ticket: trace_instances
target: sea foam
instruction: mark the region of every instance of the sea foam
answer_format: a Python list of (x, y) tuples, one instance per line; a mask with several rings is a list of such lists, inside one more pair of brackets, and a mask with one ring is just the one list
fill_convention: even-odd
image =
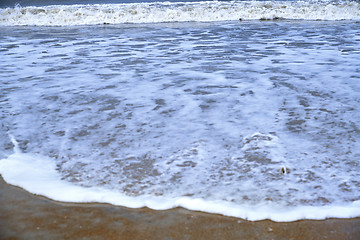
[(359, 30), (357, 21), (291, 21), (269, 22), (247, 21), (242, 23), (230, 22), (156, 24), (135, 24), (112, 26), (39, 27), (2, 27), (0, 69), (0, 120), (0, 172), (8, 182), (60, 201), (81, 202), (107, 202), (122, 206), (167, 209), (180, 206), (195, 210), (218, 213), (253, 220), (268, 218), (279, 221), (289, 221), (303, 218), (350, 217), (359, 216), (359, 177), (360, 135), (359, 80)]
[(72, 6), (59, 5), (39, 7), (19, 7), (0, 9), (0, 25), (41, 25), (52, 26), (105, 24), (134, 23), (180, 22), (193, 21), (209, 22), (213, 21), (248, 20), (294, 19), (317, 20), (355, 20), (360, 19), (360, 3), (349, 1), (342, 2), (322, 1), (238, 1), (225, 2), (211, 1), (205, 2), (177, 2), (173, 3), (167, 2), (143, 3), (119, 4), (71, 5)]
[(164, 210), (178, 207), (182, 207), (192, 210), (225, 215), (253, 221), (268, 219), (281, 222), (295, 221), (301, 219), (322, 219), (334, 217), (337, 218), (348, 218), (360, 216), (360, 201), (356, 201), (349, 204), (322, 206), (316, 207), (312, 206), (286, 207), (265, 204), (253, 205), (239, 205), (223, 201), (209, 201), (199, 198), (184, 197), (170, 198), (155, 196), (148, 196), (144, 195), (136, 197), (127, 196), (122, 193), (94, 187), (87, 188), (78, 186), (62, 180), (56, 169), (55, 162), (44, 156), (29, 154), (25, 154), (17, 152), (4, 159), (0, 159), (0, 172), (5, 180), (10, 184), (24, 188), (32, 193), (42, 195), (58, 201), (69, 202), (92, 202), (107, 203), (132, 208), (146, 207), (156, 210)]

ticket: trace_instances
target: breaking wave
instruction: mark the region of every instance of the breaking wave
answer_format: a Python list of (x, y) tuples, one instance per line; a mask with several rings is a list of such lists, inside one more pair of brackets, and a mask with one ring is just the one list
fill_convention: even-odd
[(294, 19), (299, 20), (356, 20), (360, 19), (360, 3), (352, 1), (337, 2), (309, 1), (251, 1), (229, 2), (208, 1), (204, 2), (177, 2), (173, 3), (169, 2), (142, 3), (118, 4), (70, 5), (58, 5), (39, 7), (23, 7), (17, 6), (13, 8), (6, 8), (0, 9), (0, 25), (28, 25), (51, 26), (82, 25), (104, 24), (137, 23), (152, 23), (165, 22), (210, 21), (253, 20)]

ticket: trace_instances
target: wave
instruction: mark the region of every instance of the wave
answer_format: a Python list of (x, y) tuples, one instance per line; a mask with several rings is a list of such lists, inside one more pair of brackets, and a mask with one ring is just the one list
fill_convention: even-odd
[(353, 1), (330, 2), (316, 1), (307, 2), (305, 1), (251, 1), (229, 2), (208, 1), (206, 2), (166, 2), (144, 3), (118, 4), (69, 5), (59, 5), (39, 7), (23, 7), (17, 6), (13, 8), (6, 8), (0, 9), (0, 26), (23, 25), (56, 26), (107, 24), (134, 23), (182, 22), (193, 21), (205, 22), (212, 21), (251, 20), (269, 20), (280, 19), (303, 20), (360, 20), (360, 3)]
[(144, 195), (140, 196), (128, 196), (120, 192), (113, 191), (97, 187), (81, 187), (62, 180), (55, 168), (55, 163), (50, 159), (39, 155), (25, 154), (16, 151), (6, 159), (0, 159), (0, 172), (7, 183), (21, 187), (34, 194), (42, 195), (58, 201), (67, 202), (100, 202), (132, 208), (137, 208), (146, 207), (156, 210), (165, 210), (179, 207), (183, 207), (190, 210), (212, 213), (255, 221), (267, 219), (280, 222), (288, 222), (303, 219), (315, 219), (320, 220), (328, 218), (351, 218), (360, 216), (360, 201), (356, 201), (341, 205), (313, 206), (300, 206), (286, 207), (279, 205), (260, 204), (256, 205), (240, 205), (226, 201), (212, 200), (205, 200), (200, 198), (184, 197), (169, 197)]

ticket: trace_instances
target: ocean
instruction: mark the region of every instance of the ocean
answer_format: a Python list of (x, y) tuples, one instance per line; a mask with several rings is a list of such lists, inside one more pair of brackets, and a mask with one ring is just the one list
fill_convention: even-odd
[(5, 1), (0, 6), (0, 171), (6, 182), (59, 201), (80, 202), (104, 202), (132, 208), (147, 207), (160, 210), (178, 207), (253, 220), (293, 221), (303, 219), (347, 218), (360, 217), (360, 1), (335, 0), (323, 1), (126, 1), (36, 0), (32, 1)]

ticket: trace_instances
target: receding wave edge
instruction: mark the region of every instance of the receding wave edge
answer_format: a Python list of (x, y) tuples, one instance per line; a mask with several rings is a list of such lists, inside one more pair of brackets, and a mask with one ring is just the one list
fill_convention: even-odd
[(52, 160), (35, 155), (19, 153), (15, 153), (6, 158), (0, 160), (0, 172), (6, 182), (23, 188), (32, 193), (42, 195), (58, 201), (69, 202), (100, 202), (132, 208), (136, 208), (147, 207), (156, 210), (164, 210), (179, 207), (183, 207), (190, 210), (207, 212), (245, 219), (252, 221), (270, 219), (274, 221), (285, 222), (295, 221), (301, 219), (317, 219), (319, 220), (329, 218), (351, 218), (360, 216), (360, 201), (356, 201), (342, 205), (308, 206), (294, 206), (290, 207), (265, 204), (249, 205), (241, 205), (221, 200), (205, 200), (200, 198), (182, 197), (171, 198), (158, 196), (129, 196), (122, 193), (96, 187), (87, 188), (75, 185), (69, 182), (63, 181), (57, 172), (55, 164)]

